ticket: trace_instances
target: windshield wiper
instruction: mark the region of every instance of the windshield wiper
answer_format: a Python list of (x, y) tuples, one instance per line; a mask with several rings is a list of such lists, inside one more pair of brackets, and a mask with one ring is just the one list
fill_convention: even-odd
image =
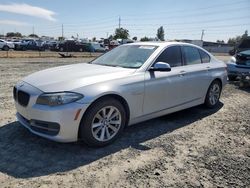
[(100, 65), (113, 67), (120, 67), (122, 66), (108, 64), (97, 64), (95, 65)]

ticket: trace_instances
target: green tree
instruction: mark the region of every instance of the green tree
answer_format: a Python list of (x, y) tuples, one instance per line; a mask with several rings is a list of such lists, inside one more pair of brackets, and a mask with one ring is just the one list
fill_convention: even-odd
[(137, 37), (136, 36), (132, 38), (134, 41), (137, 41)]
[(39, 38), (39, 36), (35, 34), (31, 34), (27, 36), (34, 38)]
[(157, 29), (157, 35), (156, 35), (159, 40), (164, 41), (164, 39), (165, 41), (164, 36), (165, 38), (164, 29), (162, 25), (161, 27)]
[(245, 32), (242, 36), (242, 40), (243, 39), (248, 37), (248, 30), (245, 30)]
[(110, 41), (114, 39), (113, 35), (110, 35), (108, 38)]
[(58, 37), (58, 40), (61, 41), (65, 40), (65, 37)]
[(22, 37), (22, 34), (18, 32), (8, 32), (6, 35), (6, 37)]
[(231, 38), (229, 38), (227, 44), (232, 45), (230, 46), (235, 46), (236, 45), (243, 39), (247, 38), (248, 36), (248, 30), (245, 30), (244, 34), (242, 36), (238, 36)]
[(140, 41), (149, 41), (149, 38), (145, 36), (146, 37), (141, 38)]
[(223, 44), (225, 43), (224, 40), (218, 40), (215, 42)]
[(237, 37), (229, 38), (227, 44), (232, 45), (230, 46), (234, 46), (240, 42), (242, 38), (241, 36), (235, 36)]
[(127, 29), (121, 28), (117, 28), (115, 31), (114, 39), (116, 40), (117, 39), (128, 39), (129, 35), (129, 31)]

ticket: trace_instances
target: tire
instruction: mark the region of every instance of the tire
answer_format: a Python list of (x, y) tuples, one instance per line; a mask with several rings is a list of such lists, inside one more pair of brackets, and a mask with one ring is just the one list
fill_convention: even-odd
[(219, 103), (219, 101), (221, 93), (222, 87), (220, 81), (216, 80), (214, 80), (210, 85), (209, 87), (206, 95), (205, 102), (204, 104), (209, 108), (215, 108)]
[(64, 51), (64, 48), (62, 47), (60, 47), (59, 51), (62, 52)]
[(83, 48), (81, 48), (80, 47), (79, 52), (83, 52)]
[[(105, 98), (98, 101), (92, 105), (90, 107), (86, 112), (83, 117), (80, 126), (79, 134), (82, 141), (88, 145), (94, 147), (101, 147), (109, 144), (115, 141), (121, 134), (124, 128), (126, 120), (126, 113), (124, 108), (122, 104), (118, 101), (114, 99), (109, 97), (110, 98)], [(103, 117), (103, 113), (105, 114)], [(104, 111), (105, 108), (105, 113)], [(106, 120), (105, 118), (106, 115)]]
[(9, 51), (9, 47), (8, 46), (4, 46), (3, 49), (5, 51)]
[(237, 77), (238, 76), (228, 75), (228, 80), (231, 81), (235, 81)]

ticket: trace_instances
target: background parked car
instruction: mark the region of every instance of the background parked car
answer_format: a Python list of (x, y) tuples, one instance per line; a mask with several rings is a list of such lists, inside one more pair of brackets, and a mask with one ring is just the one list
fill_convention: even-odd
[(8, 51), (10, 49), (14, 49), (15, 47), (14, 43), (12, 42), (7, 41), (0, 39), (0, 49), (6, 51)]
[(18, 50), (24, 50), (22, 51), (29, 50), (33, 50), (44, 51), (45, 49), (43, 45), (43, 41), (39, 40), (30, 39), (26, 39), (21, 42), (22, 43), (16, 44), (15, 49)]
[(93, 49), (94, 52), (104, 52), (108, 50), (104, 47), (105, 46), (97, 42), (91, 42), (90, 44)]
[(242, 74), (247, 74), (247, 72), (250, 76), (250, 50), (246, 50), (238, 53), (234, 56), (231, 59), (227, 64), (228, 70), (228, 79), (232, 81), (236, 80), (237, 78), (242, 76)]
[(44, 47), (45, 49), (55, 51), (56, 47), (59, 42), (57, 41), (47, 41), (44, 43)]
[(69, 40), (61, 42), (58, 44), (57, 45), (55, 49), (56, 51), (65, 52), (93, 52), (93, 49), (92, 49), (90, 44), (86, 43), (82, 43), (72, 40)]

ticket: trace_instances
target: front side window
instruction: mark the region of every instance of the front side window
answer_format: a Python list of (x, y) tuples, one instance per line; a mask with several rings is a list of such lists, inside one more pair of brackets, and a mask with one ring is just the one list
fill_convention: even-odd
[(175, 67), (183, 65), (182, 64), (181, 50), (179, 46), (171, 46), (173, 47), (169, 47), (160, 54), (160, 55), (156, 60), (156, 62), (163, 62), (168, 63), (171, 67)]
[(201, 59), (200, 54), (197, 48), (189, 46), (183, 46), (183, 51), (185, 59), (185, 64), (188, 65), (200, 64), (201, 63)]
[(141, 67), (157, 48), (157, 46), (149, 45), (123, 45), (125, 46), (120, 46), (106, 53), (93, 61), (92, 60), (92, 64), (95, 64), (107, 66), (121, 67), (128, 68), (137, 68)]

